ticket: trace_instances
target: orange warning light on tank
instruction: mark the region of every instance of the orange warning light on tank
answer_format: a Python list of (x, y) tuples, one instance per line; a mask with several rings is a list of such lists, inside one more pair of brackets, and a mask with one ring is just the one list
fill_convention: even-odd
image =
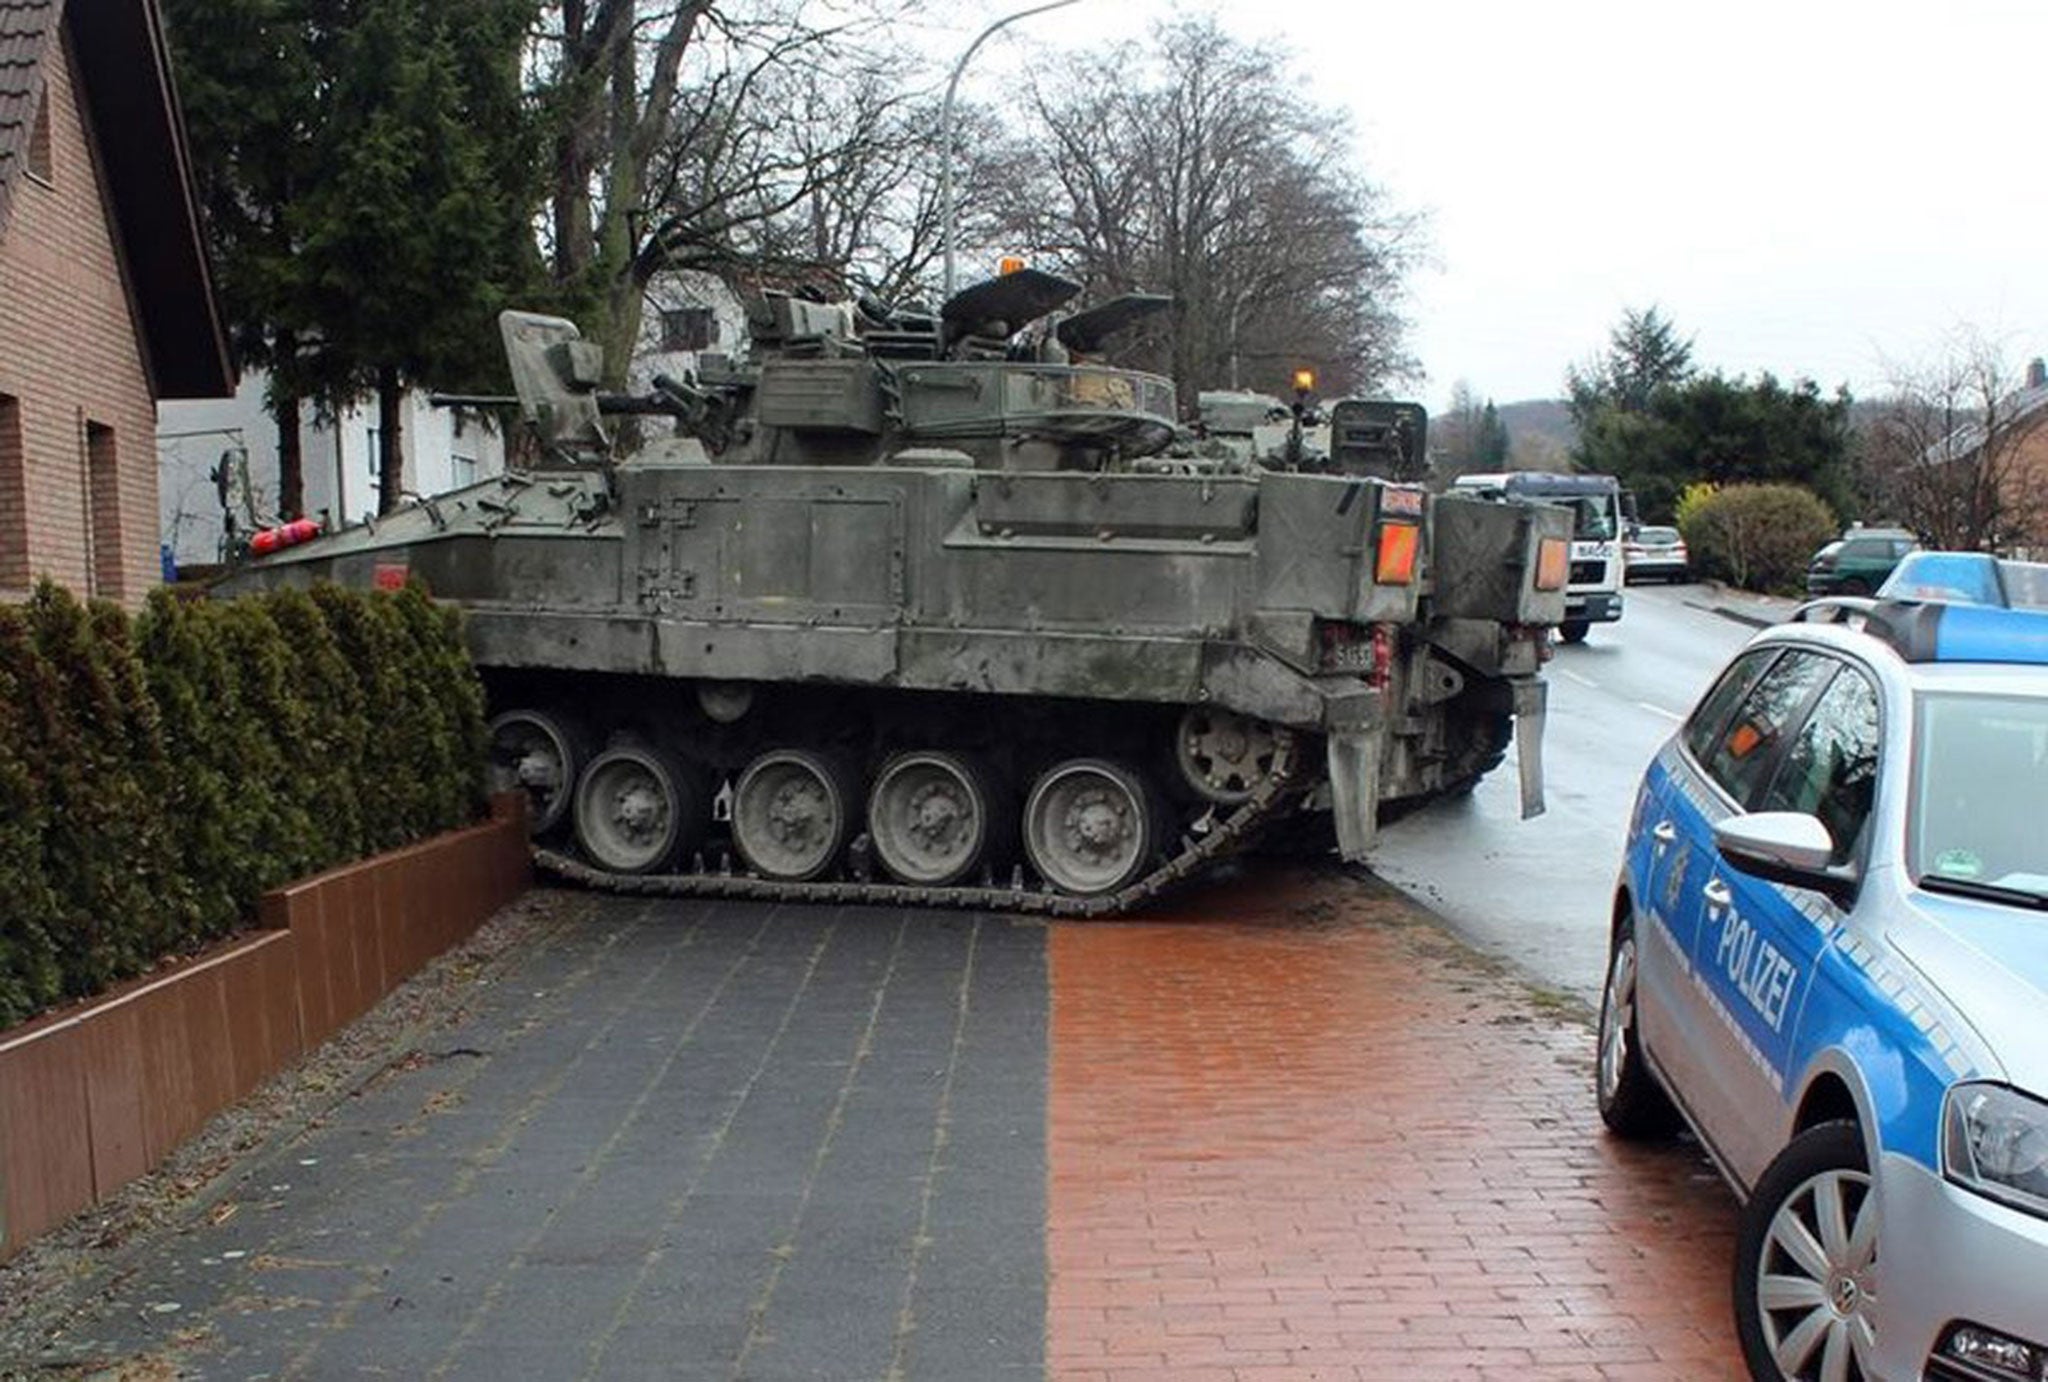
[(1375, 568), (1375, 580), (1377, 584), (1404, 586), (1413, 582), (1419, 549), (1419, 526), (1406, 523), (1383, 523), (1379, 529)]

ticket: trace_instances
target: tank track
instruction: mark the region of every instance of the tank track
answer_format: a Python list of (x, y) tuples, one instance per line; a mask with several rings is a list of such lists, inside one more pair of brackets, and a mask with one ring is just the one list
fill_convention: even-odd
[(537, 869), (565, 881), (605, 891), (636, 895), (933, 908), (1030, 914), (1058, 918), (1093, 918), (1127, 912), (1151, 900), (1246, 843), (1298, 791), (1293, 782), (1297, 743), (1293, 735), (1281, 732), (1272, 769), (1251, 795), (1200, 836), (1184, 835), (1177, 850), (1150, 873), (1114, 893), (1082, 897), (1026, 887), (1020, 876), (1015, 886), (921, 886), (882, 881), (841, 880), (806, 882), (772, 880), (737, 872), (704, 871), (676, 874), (625, 874), (601, 870), (561, 852), (537, 846), (533, 852)]

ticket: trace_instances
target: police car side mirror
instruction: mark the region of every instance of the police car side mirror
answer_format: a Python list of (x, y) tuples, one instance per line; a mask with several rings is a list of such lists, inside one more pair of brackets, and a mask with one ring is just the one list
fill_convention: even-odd
[(1834, 842), (1826, 826), (1815, 816), (1798, 812), (1763, 812), (1732, 816), (1714, 825), (1715, 845), (1724, 859), (1734, 869), (1766, 880), (1819, 891), (1845, 907), (1853, 902), (1860, 881), (1853, 865), (1832, 865)]

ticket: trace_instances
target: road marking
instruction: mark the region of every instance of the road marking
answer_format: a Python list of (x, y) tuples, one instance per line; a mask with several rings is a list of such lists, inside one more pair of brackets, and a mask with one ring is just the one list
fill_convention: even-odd
[(1647, 702), (1637, 701), (1638, 706), (1674, 722), (1683, 720), (1683, 716), (1664, 708)]
[(1554, 668), (1556, 674), (1567, 678), (1585, 686), (1597, 688), (1598, 683), (1591, 679), (1564, 668)]

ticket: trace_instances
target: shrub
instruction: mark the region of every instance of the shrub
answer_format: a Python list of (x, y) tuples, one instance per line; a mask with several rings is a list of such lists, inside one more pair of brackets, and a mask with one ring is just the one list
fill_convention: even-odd
[(64, 990), (56, 940), (57, 906), (45, 878), (42, 853), (48, 813), (40, 779), (26, 758), (27, 717), (25, 680), (40, 674), (30, 665), (38, 660), (25, 615), (14, 607), (0, 606), (0, 897), (6, 900), (0, 912), (0, 1027), (8, 1026), (57, 1000)]
[(176, 824), (181, 868), (191, 882), (197, 927), (204, 934), (222, 934), (236, 923), (249, 872), (241, 845), (249, 836), (244, 794), (237, 792), (235, 769), (241, 705), (213, 606), (178, 600), (167, 589), (154, 592), (136, 628), (136, 641), (152, 696), (157, 705), (166, 752), (177, 765), (168, 801), (170, 819)]
[(403, 627), (388, 599), (364, 600), (336, 586), (320, 586), (312, 593), (345, 661), (361, 688), (365, 726), (357, 777), (364, 849), (370, 853), (395, 847), (411, 839), (424, 814), (420, 809), (419, 759), (413, 748), (419, 731), (408, 720), (416, 705), (406, 682), (412, 669), (405, 656)]
[(299, 742), (292, 746), (288, 780), (294, 797), (309, 814), (310, 844), (317, 870), (372, 852), (366, 843), (361, 802), (364, 789), (362, 766), (370, 731), (362, 688), (322, 607), (305, 592), (287, 589), (268, 596), (268, 612), (291, 654), (287, 667), (293, 695), (304, 712)]
[(65, 996), (84, 996), (246, 924), (261, 893), (282, 883), (476, 818), (484, 747), (481, 690), (462, 647), (458, 620), (415, 590), (395, 597), (329, 588), (195, 604), (159, 590), (134, 622), (112, 604), (84, 605), (46, 581), (20, 609), (0, 607), (0, 912), (0, 1026), (10, 1025)]
[(47, 802), (41, 854), (45, 879), (59, 904), (55, 938), (65, 994), (80, 997), (143, 968), (179, 941), (192, 922), (189, 886), (179, 870), (164, 800), (169, 779), (156, 712), (134, 656), (126, 617), (115, 606), (86, 607), (46, 580), (33, 593), (25, 609), (36, 656), (28, 664), (22, 686), (27, 722), (21, 745), (24, 758), (43, 786)]
[(1681, 500), (1679, 524), (1693, 561), (1704, 573), (1745, 589), (1788, 594), (1798, 594), (1811, 553), (1835, 533), (1835, 519), (1825, 503), (1812, 493), (1792, 484), (1724, 486), (1689, 506)]
[(420, 761), (433, 767), (420, 775), (428, 791), (422, 805), (434, 829), (474, 818), (483, 807), (481, 774), (460, 772), (457, 765), (483, 763), (488, 745), (483, 691), (463, 649), (459, 610), (437, 607), (415, 581), (398, 593), (394, 605), (405, 633), (412, 672), (408, 679), (416, 694), (424, 695), (433, 711), (418, 718), (423, 730)]
[(1703, 505), (1707, 504), (1720, 490), (1714, 483), (1701, 481), (1686, 486), (1675, 503), (1674, 524), (1682, 530), (1693, 520)]

